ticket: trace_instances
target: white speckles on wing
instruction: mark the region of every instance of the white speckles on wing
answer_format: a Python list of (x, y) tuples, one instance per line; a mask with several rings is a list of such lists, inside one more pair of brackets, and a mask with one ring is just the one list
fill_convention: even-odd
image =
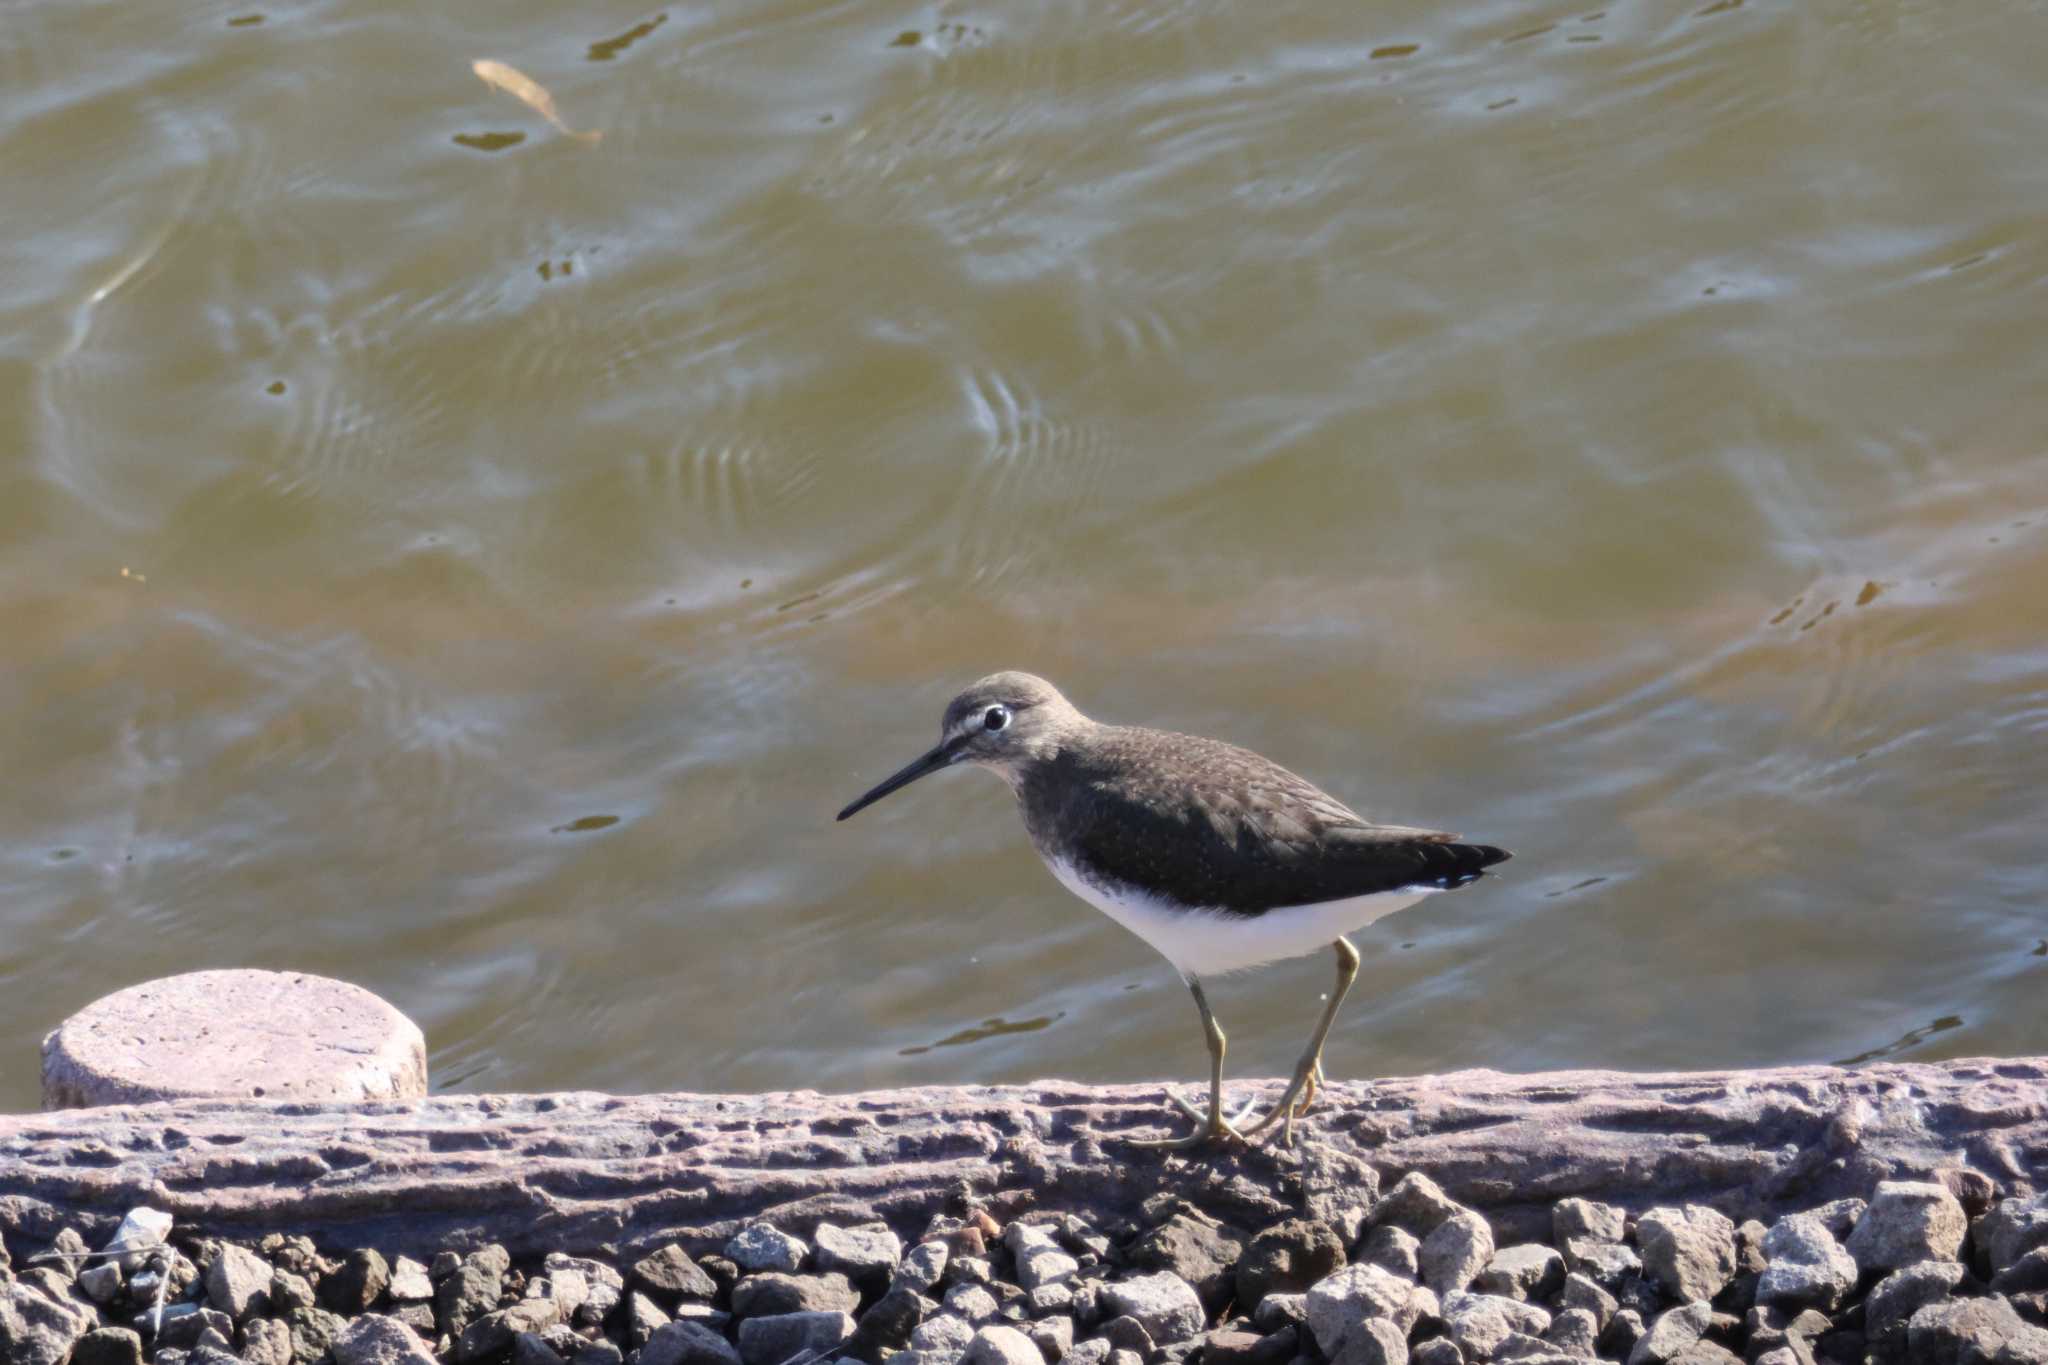
[(1323, 903), (1274, 909), (1249, 917), (1208, 910), (1185, 908), (1129, 886), (1099, 885), (1082, 877), (1072, 865), (1046, 857), (1047, 867), (1068, 890), (1151, 945), (1186, 977), (1209, 977), (1315, 952), (1342, 936), (1439, 892), (1439, 887), (1415, 887)]

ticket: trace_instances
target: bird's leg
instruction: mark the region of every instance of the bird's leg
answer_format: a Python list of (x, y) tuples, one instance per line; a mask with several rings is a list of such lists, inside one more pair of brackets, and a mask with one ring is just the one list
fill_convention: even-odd
[(1298, 1062), (1290, 1085), (1274, 1108), (1245, 1132), (1248, 1137), (1255, 1137), (1269, 1128), (1277, 1121), (1283, 1121), (1280, 1133), (1284, 1144), (1291, 1145), (1295, 1117), (1304, 1112), (1320, 1085), (1322, 1049), (1341, 1003), (1356, 977), (1360, 962), (1357, 952), (1346, 939), (1339, 937), (1332, 945), (1337, 957), (1336, 984), (1307, 1048)]
[(1226, 1136), (1245, 1141), (1245, 1136), (1236, 1126), (1250, 1111), (1249, 1107), (1234, 1120), (1225, 1117), (1222, 1110), (1222, 1069), (1226, 1043), (1225, 1035), (1208, 1003), (1198, 980), (1188, 977), (1188, 983), (1203, 1022), (1212, 1064), (1209, 1104), (1206, 1115), (1169, 1089), (1167, 1096), (1199, 1126), (1185, 1138), (1135, 1141), (1136, 1146), (1173, 1150), (1193, 1147)]

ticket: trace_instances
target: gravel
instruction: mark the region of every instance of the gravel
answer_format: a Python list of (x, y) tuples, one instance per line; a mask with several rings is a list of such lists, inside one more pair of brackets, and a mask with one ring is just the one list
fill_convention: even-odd
[(420, 1260), (275, 1233), (249, 1243), (182, 1239), (117, 1258), (35, 1262), (39, 1247), (14, 1246), (12, 1274), (0, 1274), (0, 1362), (24, 1365), (797, 1365), (1318, 1365), (1630, 1362), (1634, 1365), (1879, 1365), (2048, 1362), (2048, 1202), (1949, 1179), (1873, 1181), (1866, 1199), (1846, 1199), (1738, 1228), (1721, 1210), (1694, 1203), (1638, 1211), (1573, 1197), (1493, 1223), (1425, 1178), (1398, 1179), (1369, 1211), (1239, 1228), (1178, 1197), (1154, 1200), (1141, 1224), (1100, 1227), (1060, 1210), (1029, 1210), (1006, 1225), (979, 1208), (909, 1226), (847, 1220), (748, 1226), (726, 1241), (645, 1244), (620, 1261), (556, 1254), (516, 1265), (500, 1246), (466, 1246)]

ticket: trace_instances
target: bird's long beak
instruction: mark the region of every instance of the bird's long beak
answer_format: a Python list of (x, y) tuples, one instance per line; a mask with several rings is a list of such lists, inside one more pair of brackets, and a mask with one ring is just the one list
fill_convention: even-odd
[(962, 736), (939, 744), (874, 787), (841, 810), (835, 819), (843, 821), (876, 801), (922, 777), (951, 765), (965, 736)]

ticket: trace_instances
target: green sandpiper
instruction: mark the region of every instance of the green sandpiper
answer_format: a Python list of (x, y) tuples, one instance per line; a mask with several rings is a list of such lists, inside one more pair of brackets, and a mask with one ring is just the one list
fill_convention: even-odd
[[(1178, 1149), (1225, 1137), (1252, 1141), (1277, 1131), (1287, 1143), (1322, 1082), (1321, 1053), (1337, 1011), (1357, 972), (1360, 957), (1345, 935), (1438, 893), (1466, 886), (1510, 853), (1431, 829), (1374, 823), (1301, 777), (1255, 753), (1211, 738), (1097, 722), (1082, 714), (1049, 682), (1025, 672), (1000, 672), (977, 681), (947, 704), (939, 744), (839, 811), (840, 821), (922, 776), (965, 762), (991, 770), (1012, 786), (1032, 844), (1055, 877), (1074, 894), (1150, 944), (1178, 970), (1199, 1009), (1213, 1066), (1206, 1114), (1170, 1091), (1168, 1096), (1198, 1124), (1189, 1136), (1144, 1144)], [(1226, 1037), (1204, 995), (1202, 979), (1310, 953), (1327, 946), (1337, 954), (1336, 985), (1282, 1098), (1255, 1124), (1224, 1114), (1221, 1086)]]

